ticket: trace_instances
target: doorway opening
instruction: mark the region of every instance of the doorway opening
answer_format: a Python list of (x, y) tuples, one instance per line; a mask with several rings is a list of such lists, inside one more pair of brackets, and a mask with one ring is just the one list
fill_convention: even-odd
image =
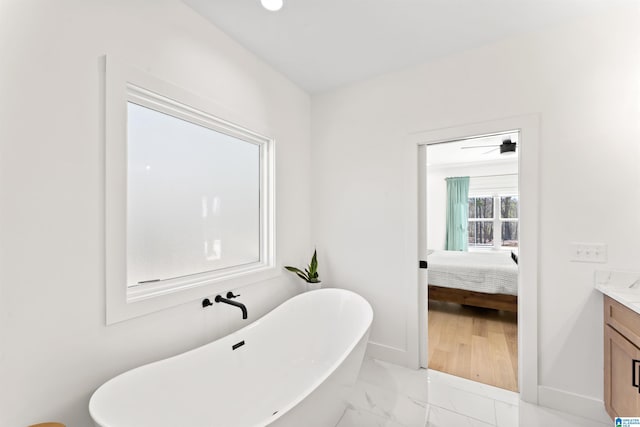
[(521, 133), (517, 130), (512, 130), (426, 145), (426, 232), (428, 296), (428, 368), (518, 393), (518, 272), (519, 250), (519, 164), (518, 147)]

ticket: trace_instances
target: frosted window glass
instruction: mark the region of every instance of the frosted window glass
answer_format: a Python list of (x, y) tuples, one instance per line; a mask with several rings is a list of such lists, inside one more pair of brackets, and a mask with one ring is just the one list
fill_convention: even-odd
[(243, 140), (133, 103), (127, 102), (127, 153), (128, 157), (127, 196), (127, 285), (132, 286), (145, 282), (175, 278), (260, 262), (260, 146)]

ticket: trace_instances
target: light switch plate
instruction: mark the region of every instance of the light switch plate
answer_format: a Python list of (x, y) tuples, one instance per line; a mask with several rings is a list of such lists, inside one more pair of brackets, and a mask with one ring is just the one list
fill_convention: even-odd
[(578, 243), (574, 242), (570, 244), (570, 260), (574, 262), (607, 263), (607, 245), (603, 243)]

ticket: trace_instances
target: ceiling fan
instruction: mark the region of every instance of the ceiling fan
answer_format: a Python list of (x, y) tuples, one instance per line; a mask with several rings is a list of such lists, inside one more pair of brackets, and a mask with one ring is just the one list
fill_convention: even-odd
[(504, 155), (515, 154), (516, 150), (517, 143), (511, 140), (511, 138), (507, 138), (502, 141), (502, 143), (498, 145), (471, 146), (465, 146), (460, 149), (468, 149), (483, 148), (494, 147), (494, 148), (482, 154), (487, 154), (499, 149), (500, 150), (500, 154)]

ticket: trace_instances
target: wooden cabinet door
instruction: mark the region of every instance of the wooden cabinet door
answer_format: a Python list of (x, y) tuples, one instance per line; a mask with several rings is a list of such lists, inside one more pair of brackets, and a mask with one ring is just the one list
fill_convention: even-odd
[(640, 349), (627, 340), (609, 325), (605, 325), (605, 404), (608, 414), (613, 417), (636, 417), (640, 416), (640, 365)]

